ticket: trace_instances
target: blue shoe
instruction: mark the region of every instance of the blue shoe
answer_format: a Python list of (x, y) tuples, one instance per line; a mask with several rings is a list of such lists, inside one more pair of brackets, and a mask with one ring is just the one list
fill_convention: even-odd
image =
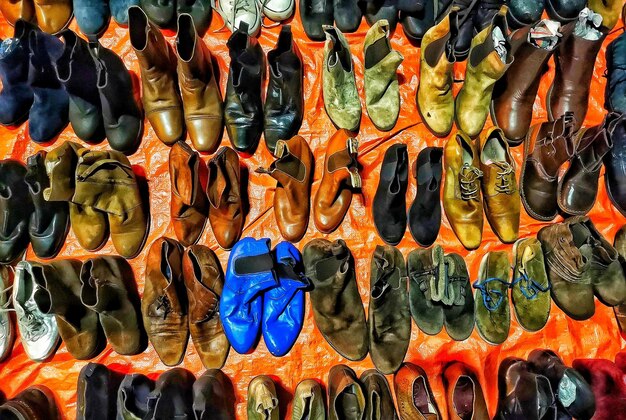
[(108, 0), (73, 0), (73, 9), (76, 21), (82, 33), (88, 36), (99, 36), (105, 32), (109, 24), (111, 15), (110, 12)]
[(109, 0), (109, 4), (112, 17), (118, 24), (126, 26), (128, 23), (129, 16), (128, 15), (128, 10), (131, 6), (135, 5), (139, 5), (139, 0)]
[(608, 78), (605, 93), (605, 108), (610, 111), (626, 114), (626, 33), (623, 33), (606, 47), (607, 77)]
[(243, 354), (250, 352), (258, 341), (260, 335), (263, 304), (263, 293), (279, 285), (278, 280), (273, 270), (274, 264), (270, 251), (270, 239), (263, 239), (243, 238), (235, 244), (231, 251), (225, 276), (225, 282), (220, 301), (220, 316), (225, 333), (232, 346), (238, 353)]
[(279, 357), (285, 355), (295, 343), (303, 326), (305, 307), (304, 290), (310, 283), (304, 275), (304, 269), (301, 255), (297, 248), (289, 242), (285, 241), (280, 243), (275, 247), (276, 273), (278, 277), (279, 285), (269, 290), (265, 294), (263, 304), (263, 318), (262, 330), (265, 343), (269, 351), (275, 356)]

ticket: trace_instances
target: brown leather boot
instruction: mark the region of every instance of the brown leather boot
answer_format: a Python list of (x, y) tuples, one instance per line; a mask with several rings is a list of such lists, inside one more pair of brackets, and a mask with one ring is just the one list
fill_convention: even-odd
[(230, 249), (241, 236), (245, 216), (243, 210), (241, 176), (240, 166), (238, 154), (232, 149), (228, 147), (222, 147), (208, 163), (208, 172), (207, 195), (210, 207), (208, 216), (215, 238), (220, 246), (225, 249)]
[(169, 155), (169, 168), (171, 187), (170, 215), (176, 236), (183, 246), (188, 246), (197, 242), (206, 224), (208, 205), (206, 195), (201, 185), (199, 172), (202, 161), (197, 152), (193, 151), (189, 145), (183, 142), (177, 142), (171, 149)]
[(32, 0), (34, 3), (34, 8), (38, 26), (45, 32), (52, 34), (56, 34), (66, 28), (69, 24), (73, 16), (72, 0)]
[(11, 26), (15, 25), (16, 21), (20, 19), (30, 22), (35, 22), (35, 12), (32, 0), (10, 0), (8, 1), (4, 1), (0, 3), (0, 11), (4, 17)]
[(0, 418), (4, 419), (31, 420), (56, 420), (61, 418), (53, 393), (46, 387), (42, 385), (35, 385), (28, 388), (21, 392), (15, 397), (0, 406)]
[(277, 158), (268, 169), (262, 168), (257, 169), (257, 173), (265, 173), (276, 179), (277, 183), (274, 196), (273, 207), (278, 227), (283, 237), (290, 242), (297, 242), (306, 234), (310, 212), (310, 196), (311, 184), (314, 171), (314, 158), (307, 142), (300, 136), (296, 136), (288, 140), (279, 140), (276, 144), (275, 154)]
[(229, 352), (230, 344), (224, 332), (219, 315), (219, 302), (223, 287), (224, 275), (219, 261), (213, 250), (201, 245), (194, 245), (185, 250), (183, 258), (183, 275), (189, 303), (189, 328), (193, 342), (203, 364), (207, 369), (223, 367)]
[(167, 145), (171, 145), (182, 138), (184, 133), (182, 104), (177, 88), (176, 65), (176, 58), (171, 46), (166, 40), (159, 29), (149, 21), (144, 11), (138, 6), (132, 6), (128, 9), (129, 21), (129, 33), (130, 41), (138, 60), (141, 74), (142, 90), (142, 101), (146, 116), (159, 139)]
[(180, 14), (178, 20), (178, 31), (176, 39), (176, 51), (178, 59), (178, 80), (183, 102), (185, 123), (193, 145), (199, 152), (212, 153), (216, 151), (221, 141), (224, 126), (223, 103), (222, 96), (219, 89), (219, 82), (213, 69), (210, 52), (203, 40), (197, 34), (191, 18), (188, 14)]
[(318, 230), (323, 233), (329, 233), (335, 230), (342, 222), (350, 206), (354, 189), (361, 188), (361, 178), (359, 174), (357, 158), (358, 152), (358, 140), (347, 130), (341, 129), (332, 136), (328, 143), (325, 156), (323, 176), (313, 202), (313, 212), (315, 224)]

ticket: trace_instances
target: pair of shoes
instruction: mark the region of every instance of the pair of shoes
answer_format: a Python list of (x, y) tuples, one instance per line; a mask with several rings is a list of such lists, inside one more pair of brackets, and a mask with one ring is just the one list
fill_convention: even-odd
[(0, 406), (0, 418), (14, 419), (29, 419), (38, 418), (50, 420), (57, 420), (62, 418), (57, 405), (52, 391), (48, 388), (42, 385), (35, 385), (29, 387), (10, 400)]
[(207, 164), (208, 176), (206, 191), (202, 187), (200, 174), (205, 172), (204, 164), (199, 155), (183, 142), (178, 142), (170, 149), (169, 160), (169, 168), (171, 187), (170, 215), (177, 238), (184, 247), (195, 244), (200, 238), (208, 217), (214, 236), (221, 248), (230, 249), (241, 235), (245, 218), (241, 174), (239, 158), (236, 152), (228, 147), (222, 147)]
[(595, 398), (595, 409), (594, 418), (604, 418), (609, 419), (615, 417), (615, 413), (622, 413), (626, 412), (626, 360), (625, 353), (622, 351), (616, 355), (615, 362), (604, 359), (577, 359), (573, 361), (573, 368), (577, 370), (589, 385)]
[(615, 307), (626, 302), (626, 278), (618, 257), (618, 252), (597, 230), (589, 218), (585, 216), (574, 216), (563, 222), (542, 228), (537, 236), (542, 243), (546, 260), (547, 271), (551, 285), (552, 299), (570, 317), (576, 320), (586, 320), (595, 314), (594, 293), (604, 305)]
[(92, 150), (82, 147), (78, 144), (68, 141), (48, 153), (45, 157), (45, 166), (50, 184), (43, 192), (44, 200), (52, 202), (62, 201), (69, 202), (70, 221), (79, 244), (88, 251), (94, 251), (102, 247), (110, 234), (114, 246), (119, 255), (128, 259), (136, 257), (143, 248), (148, 233), (149, 215), (145, 210), (137, 180), (132, 167), (126, 156), (120, 152), (107, 150)]
[(211, 24), (213, 8), (212, 0), (134, 0), (134, 4), (139, 4), (149, 19), (160, 28), (170, 28), (175, 27), (177, 20), (180, 21), (180, 16), (187, 14), (191, 17), (190, 22), (192, 26), (195, 25), (195, 30), (199, 35), (202, 38)]
[(54, 35), (66, 28), (70, 23), (73, 15), (72, 4), (72, 0), (57, 0), (53, 1), (45, 0), (13, 0), (9, 1), (3, 1), (0, 5), (0, 11), (11, 26), (16, 25), (19, 20), (24, 20), (37, 25), (45, 32)]
[(457, 60), (453, 45), (459, 34), (458, 19), (459, 7), (453, 7), (450, 12), (440, 23), (433, 27), (425, 34), (422, 44), (420, 62), (420, 78), (416, 96), (417, 105), (422, 121), (432, 133), (440, 137), (445, 137), (450, 133), (455, 119), (457, 128), (464, 133), (473, 138), (479, 135), (488, 117), (491, 98), (496, 81), (503, 76), (513, 61), (508, 36), (508, 27), (506, 21), (506, 8), (504, 5), (493, 17), (490, 24), (472, 38), (463, 86), (454, 99), (452, 89), (453, 78), (452, 73), (453, 65)]
[(299, 6), (300, 16), (306, 35), (313, 41), (323, 41), (326, 35), (324, 27), (336, 25), (337, 29), (342, 32), (355, 32), (358, 28), (362, 19), (362, 10), (357, 0), (300, 0)]
[(477, 280), (472, 284), (475, 289), (475, 311), (476, 325), (480, 336), (487, 342), (493, 345), (498, 345), (504, 342), (508, 338), (510, 326), (509, 289), (511, 289), (511, 298), (517, 320), (524, 330), (535, 332), (543, 328), (547, 322), (549, 317), (551, 301), (549, 292), (551, 287), (546, 270), (546, 265), (541, 244), (535, 237), (517, 241), (514, 246), (514, 252), (515, 263), (511, 278), (509, 258), (507, 252), (489, 252), (482, 258)]
[(107, 30), (111, 17), (120, 25), (127, 25), (129, 17), (128, 12), (129, 7), (139, 4), (139, 0), (73, 0), (73, 11), (76, 21), (81, 32), (90, 38), (99, 37)]
[(469, 250), (477, 249), (481, 244), (483, 225), (483, 211), (494, 232), (503, 243), (512, 243), (517, 240), (519, 232), (520, 210), (520, 196), (515, 175), (515, 163), (506, 140), (501, 130), (495, 127), (486, 132), (476, 144), (467, 136), (459, 132), (447, 142), (444, 151), (445, 179), (443, 194), (443, 207), (452, 228), (460, 242)]
[(232, 249), (229, 258), (224, 291), (220, 303), (220, 317), (224, 326), (224, 330), (233, 348), (240, 354), (246, 354), (254, 348), (262, 331), (265, 343), (271, 354), (278, 357), (286, 355), (295, 343), (303, 326), (304, 316), (304, 289), (309, 286), (309, 280), (304, 276), (302, 258), (299, 251), (290, 242), (282, 242), (270, 251), (270, 239), (243, 238)]
[(262, 133), (264, 132), (266, 144), (271, 153), (275, 152), (276, 142), (280, 139), (286, 140), (296, 135), (300, 128), (304, 112), (303, 85), (303, 68), (302, 59), (289, 25), (282, 26), (275, 48), (268, 53), (268, 61), (270, 72), (265, 104), (262, 99), (262, 86), (266, 71), (265, 57), (258, 40), (247, 34), (246, 24), (242, 23), (238, 29), (232, 34), (227, 43), (231, 60), (226, 91), (225, 110), (226, 127), (232, 146), (239, 152), (252, 155), (256, 149)]
[[(381, 131), (390, 131), (395, 126), (400, 110), (399, 86), (397, 76), (397, 69), (403, 60), (403, 55), (392, 49), (389, 39), (389, 23), (385, 20), (380, 20), (368, 30), (364, 42), (364, 85), (366, 108), (373, 124)], [(327, 114), (336, 127), (354, 132), (358, 131), (362, 113), (351, 54), (346, 38), (339, 29), (324, 24), (323, 29), (326, 35), (326, 41), (324, 49), (323, 92), (324, 104)]]
[(223, 293), (224, 277), (220, 263), (213, 251), (203, 245), (194, 245), (184, 250), (181, 244), (171, 239), (162, 237), (158, 239), (151, 245), (146, 261), (146, 275), (141, 307), (143, 319), (149, 339), (163, 363), (169, 366), (179, 365), (184, 356), (190, 333), (195, 347), (206, 368), (221, 368), (225, 363), (230, 347), (220, 320), (220, 297)]
[[(406, 200), (406, 192), (408, 184), (408, 160), (407, 146), (403, 144), (393, 144), (385, 153), (381, 167), (379, 183), (374, 199), (372, 208), (374, 223), (379, 234), (386, 243), (396, 246), (404, 236), (407, 223)], [(420, 152), (412, 167), (412, 172), (417, 184), (417, 191), (416, 196), (408, 212), (409, 227), (412, 235), (418, 244), (423, 247), (429, 247), (437, 238), (441, 222), (440, 188), (442, 172), (441, 159), (444, 151), (437, 147), (427, 147)]]
[(138, 58), (141, 73), (143, 106), (147, 117), (158, 138), (166, 145), (171, 145), (184, 138), (185, 128), (189, 134), (192, 143), (199, 152), (213, 153), (219, 146), (223, 130), (223, 104), (212, 62), (212, 56), (206, 45), (196, 32), (191, 15), (185, 13), (178, 16), (178, 30), (176, 38), (176, 53), (172, 48), (159, 29), (149, 21), (143, 10), (136, 5), (129, 9), (129, 32), (131, 44)]
[(277, 183), (274, 193), (273, 205), (274, 213), (279, 230), (284, 239), (291, 242), (299, 242), (306, 232), (308, 226), (310, 211), (311, 186), (314, 172), (314, 157), (307, 142), (300, 136), (295, 136), (288, 140), (277, 140), (275, 154), (278, 158), (267, 168), (256, 168), (257, 173), (266, 174), (275, 179)]

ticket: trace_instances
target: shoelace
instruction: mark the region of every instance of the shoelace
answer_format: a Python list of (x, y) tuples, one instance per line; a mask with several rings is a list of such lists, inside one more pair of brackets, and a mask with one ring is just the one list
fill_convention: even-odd
[(511, 288), (513, 288), (516, 284), (520, 283), (519, 287), (521, 292), (527, 300), (533, 300), (537, 298), (540, 292), (546, 293), (551, 289), (551, 285), (548, 283), (547, 288), (537, 282), (533, 279), (529, 278), (525, 271), (521, 271), (521, 276), (515, 279), (511, 283)]
[(166, 319), (167, 317), (172, 311), (171, 303), (169, 299), (166, 295), (162, 295), (157, 297), (157, 303), (158, 303), (156, 307), (157, 310), (163, 308), (163, 319)]
[(512, 166), (507, 162), (496, 162), (493, 164), (499, 168), (499, 170), (497, 173), (497, 182), (495, 186), (497, 192), (504, 194), (511, 194), (514, 189), (514, 181), (513, 183), (514, 170)]
[(33, 302), (27, 301), (24, 307), (24, 314), (17, 320), (20, 325), (20, 330), (27, 341), (36, 341), (44, 335), (46, 331), (46, 327), (41, 318), (33, 311), (33, 307), (37, 305)]
[(491, 312), (495, 311), (502, 305), (504, 298), (504, 293), (499, 290), (492, 290), (487, 287), (489, 283), (495, 282), (499, 282), (505, 285), (507, 289), (511, 287), (511, 283), (505, 281), (499, 278), (492, 277), (482, 281), (480, 280), (475, 281), (472, 286), (481, 292), (483, 303), (486, 308)]
[(483, 172), (477, 168), (466, 163), (462, 168), (460, 174), (459, 173), (461, 192), (461, 197), (464, 201), (475, 200), (478, 198), (478, 194), (480, 186), (479, 183), (479, 179), (483, 177)]

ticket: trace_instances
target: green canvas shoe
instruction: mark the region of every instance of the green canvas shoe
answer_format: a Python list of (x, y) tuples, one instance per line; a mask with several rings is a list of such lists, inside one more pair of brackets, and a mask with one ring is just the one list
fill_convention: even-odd
[(451, 305), (446, 305), (443, 307), (444, 319), (444, 324), (446, 331), (451, 338), (457, 341), (462, 341), (468, 338), (474, 329), (475, 319), (474, 309), (475, 305), (472, 293), (469, 275), (465, 261), (459, 254), (446, 254), (444, 258), (445, 270), (448, 287), (454, 297)]
[(443, 285), (445, 281), (444, 262), (444, 252), (442, 246), (436, 245), (429, 249), (416, 249), (409, 254), (407, 262), (408, 273), (410, 281), (409, 290), (410, 311), (413, 319), (418, 327), (425, 333), (431, 335), (437, 334), (443, 329), (444, 323), (444, 314), (443, 309), (438, 300), (438, 286)]
[(507, 339), (510, 327), (510, 314), (508, 292), (510, 284), (507, 280), (510, 276), (510, 268), (508, 254), (504, 252), (489, 252), (482, 259), (479, 270), (478, 279), (472, 286), (477, 289), (475, 293), (475, 308), (476, 326), (481, 337), (487, 342), (493, 345), (501, 344)]

